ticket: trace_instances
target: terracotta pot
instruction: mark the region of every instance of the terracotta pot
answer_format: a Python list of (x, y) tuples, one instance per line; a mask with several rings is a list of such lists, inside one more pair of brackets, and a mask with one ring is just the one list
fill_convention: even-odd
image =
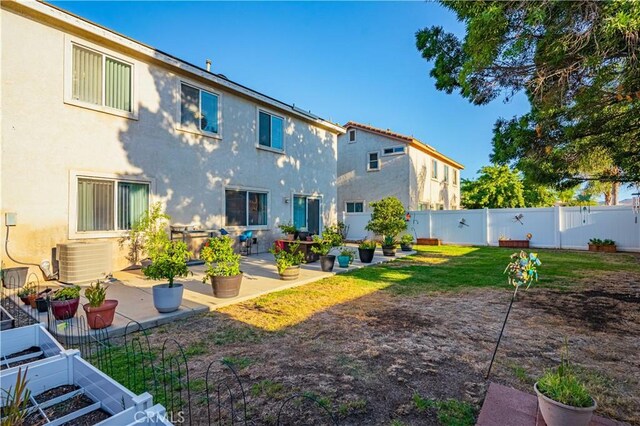
[(335, 262), (336, 256), (334, 255), (328, 255), (324, 256), (320, 256), (321, 271), (325, 272), (331, 272), (333, 269)]
[(569, 406), (553, 400), (544, 395), (537, 389), (537, 381), (534, 385), (534, 389), (538, 397), (538, 403), (540, 412), (547, 426), (587, 426), (590, 424), (593, 412), (597, 407), (596, 401), (592, 397), (593, 405), (590, 407), (582, 408)]
[(223, 298), (230, 298), (238, 296), (243, 276), (242, 271), (239, 275), (231, 276), (214, 276), (210, 277), (213, 290), (214, 297)]
[(301, 266), (297, 265), (296, 266), (292, 266), (287, 268), (281, 273), (279, 274), (281, 279), (283, 280), (290, 281), (295, 280), (299, 277), (300, 271), (300, 267)]
[(75, 299), (59, 301), (57, 300), (50, 300), (51, 309), (54, 316), (56, 320), (63, 320), (68, 319), (74, 317), (77, 311), (79, 304), (79, 298), (75, 298)]
[(115, 314), (116, 308), (118, 304), (118, 300), (105, 300), (101, 306), (97, 307), (91, 307), (88, 303), (83, 305), (83, 308), (86, 314), (87, 322), (91, 329), (100, 329), (108, 327), (112, 324)]
[(394, 246), (382, 246), (383, 255), (389, 257), (394, 257), (396, 253), (396, 247)]
[(371, 263), (374, 257), (375, 251), (375, 249), (363, 249), (359, 248), (358, 250), (359, 256), (360, 261), (363, 263)]
[(284, 240), (291, 241), (293, 241), (295, 237), (295, 234), (286, 234)]
[(31, 308), (35, 309), (36, 308), (36, 304), (35, 302), (37, 298), (37, 295), (35, 294), (31, 294), (25, 299), (27, 299), (26, 303), (24, 298), (21, 298), (25, 304), (29, 304)]

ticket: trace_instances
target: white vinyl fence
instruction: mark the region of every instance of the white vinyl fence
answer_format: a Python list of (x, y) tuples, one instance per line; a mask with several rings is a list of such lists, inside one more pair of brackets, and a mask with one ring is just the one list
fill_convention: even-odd
[[(439, 238), (446, 244), (477, 245), (488, 245), (497, 246), (500, 238), (523, 240), (529, 232), (533, 235), (530, 242), (531, 247), (550, 248), (586, 249), (589, 239), (594, 238), (615, 240), (619, 251), (640, 251), (640, 216), (629, 206), (556, 207), (546, 208), (490, 209), (435, 211), (411, 211), (407, 232), (418, 238)], [(364, 229), (370, 218), (370, 213), (343, 213), (342, 220), (349, 226), (348, 240), (360, 240), (366, 237), (374, 237)]]

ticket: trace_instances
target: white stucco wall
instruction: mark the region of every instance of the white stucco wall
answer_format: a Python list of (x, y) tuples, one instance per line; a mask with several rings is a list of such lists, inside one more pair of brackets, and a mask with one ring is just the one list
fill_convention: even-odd
[[(400, 146), (407, 147), (405, 143), (377, 134), (358, 129), (356, 129), (356, 142), (349, 142), (349, 134), (338, 136), (338, 211), (346, 211), (345, 202), (350, 201), (364, 201), (364, 211), (370, 211), (369, 203), (391, 195), (397, 197), (405, 206), (409, 206), (409, 172), (409, 154), (400, 155), (382, 156), (383, 149)], [(379, 152), (380, 171), (367, 171), (368, 152)]]
[[(277, 110), (273, 111), (285, 117), (284, 154), (257, 149), (257, 102), (195, 79), (197, 86), (221, 94), (221, 140), (176, 130), (179, 96), (180, 76), (159, 64), (151, 64), (133, 53), (110, 46), (118, 56), (133, 63), (137, 88), (133, 94), (139, 117), (135, 120), (64, 103), (65, 68), (64, 63), (65, 47), (69, 39), (68, 29), (63, 31), (23, 17), (10, 11), (1, 10), (2, 83), (1, 100), (2, 113), (1, 134), (0, 208), (2, 212), (2, 243), (4, 247), (4, 212), (18, 213), (18, 226), (11, 229), (10, 253), (23, 261), (37, 262), (51, 257), (51, 250), (56, 244), (68, 242), (74, 231), (70, 228), (73, 206), (70, 201), (75, 183), (71, 177), (74, 171), (144, 178), (152, 182), (152, 199), (164, 202), (172, 221), (216, 229), (224, 226), (224, 189), (228, 186), (254, 188), (269, 191), (269, 225), (259, 232), (260, 249), (264, 251), (279, 234), (276, 224), (292, 220), (292, 203), (285, 203), (294, 193), (322, 195), (322, 219), (325, 224), (334, 223), (337, 217), (337, 191), (336, 184), (337, 136), (335, 132)], [(114, 250), (114, 270), (127, 265), (120, 251)], [(117, 238), (114, 232), (110, 239), (117, 248)], [(12, 264), (2, 253), (5, 264)], [(93, 45), (102, 50), (99, 40)]]
[[(460, 208), (460, 171), (451, 165), (449, 165), (449, 173), (448, 182), (444, 181), (445, 163), (438, 159), (437, 179), (432, 178), (433, 165), (432, 164), (433, 158), (424, 152), (414, 147), (410, 147), (409, 153), (411, 161), (411, 187), (410, 191), (411, 197), (410, 210), (420, 210), (420, 204), (432, 205), (435, 204), (442, 204), (445, 210)], [(457, 184), (453, 182), (453, 170), (458, 170)]]

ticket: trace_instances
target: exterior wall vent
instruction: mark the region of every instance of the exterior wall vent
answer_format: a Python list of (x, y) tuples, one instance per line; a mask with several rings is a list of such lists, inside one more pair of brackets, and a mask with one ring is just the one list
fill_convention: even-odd
[(89, 282), (104, 278), (108, 274), (112, 272), (112, 243), (106, 242), (77, 242), (57, 245), (57, 259), (59, 263), (59, 281), (65, 283), (71, 283), (76, 284)]

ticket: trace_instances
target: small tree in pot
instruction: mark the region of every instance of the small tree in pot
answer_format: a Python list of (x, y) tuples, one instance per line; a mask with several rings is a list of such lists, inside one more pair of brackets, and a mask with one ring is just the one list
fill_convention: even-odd
[(358, 247), (358, 252), (359, 258), (362, 263), (371, 263), (375, 254), (375, 250), (377, 245), (376, 241), (370, 240), (363, 240)]
[(294, 243), (289, 245), (288, 251), (278, 244), (274, 244), (270, 251), (274, 256), (278, 272), (282, 280), (294, 280), (298, 278), (300, 270), (300, 264), (304, 261), (305, 257), (304, 253), (299, 250), (300, 243)]
[(84, 292), (85, 297), (87, 298), (89, 303), (83, 305), (83, 308), (86, 314), (89, 327), (93, 329), (100, 329), (108, 327), (112, 324), (115, 314), (116, 308), (118, 304), (118, 300), (106, 300), (106, 288), (99, 279), (95, 284), (91, 284)]
[(73, 285), (75, 286), (66, 287), (56, 290), (50, 297), (50, 303), (52, 312), (56, 320), (63, 320), (71, 318), (76, 314), (79, 305), (80, 287)]
[(383, 238), (382, 248), (384, 256), (395, 256), (395, 251), (397, 243), (394, 238), (400, 233), (406, 229), (407, 225), (405, 219), (405, 210), (401, 202), (395, 197), (387, 197), (370, 204), (373, 210), (370, 220), (365, 228), (366, 230), (370, 231)]
[(191, 273), (187, 266), (187, 261), (191, 258), (192, 254), (188, 249), (186, 243), (179, 241), (166, 241), (163, 245), (158, 247), (151, 257), (151, 264), (143, 269), (144, 275), (151, 279), (157, 280), (166, 279), (168, 283), (156, 285), (152, 287), (154, 304), (155, 308), (161, 313), (173, 312), (179, 308), (181, 303), (184, 289), (182, 284), (173, 282), (176, 277), (185, 277)]
[(243, 275), (240, 269), (240, 255), (235, 253), (233, 249), (233, 239), (227, 235), (211, 238), (205, 245), (200, 253), (200, 257), (205, 263), (207, 267), (203, 281), (203, 283), (210, 279), (215, 297), (224, 298), (236, 297), (239, 293)]
[(314, 245), (311, 249), (312, 252), (318, 254), (320, 257), (321, 269), (325, 272), (331, 272), (333, 269), (336, 257), (335, 255), (331, 255), (330, 253), (333, 248), (341, 245), (343, 241), (341, 236), (336, 227), (329, 227), (322, 233), (322, 237), (316, 236), (313, 237)]
[(126, 257), (133, 265), (140, 263), (144, 268), (151, 263), (151, 259), (158, 250), (161, 250), (167, 239), (166, 228), (170, 216), (162, 212), (162, 204), (158, 202), (150, 206), (150, 207), (139, 220), (132, 225), (127, 235), (119, 241), (121, 246), (128, 242), (128, 253)]

